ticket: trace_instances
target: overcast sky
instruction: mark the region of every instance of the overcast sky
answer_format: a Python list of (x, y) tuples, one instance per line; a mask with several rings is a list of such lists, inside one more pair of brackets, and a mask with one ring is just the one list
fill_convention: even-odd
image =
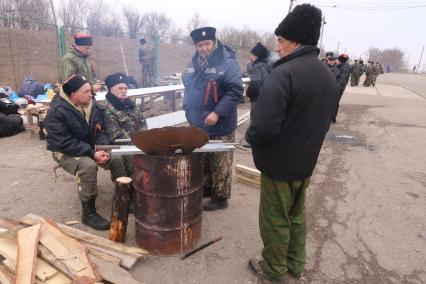
[[(387, 48), (400, 47), (406, 54), (406, 60), (409, 54), (410, 67), (418, 63), (422, 46), (426, 44), (426, 0), (334, 0), (314, 0), (310, 1), (296, 0), (293, 4), (310, 3), (318, 6), (326, 17), (326, 21), (323, 44), (327, 50), (335, 50), (340, 42), (339, 52), (346, 50), (348, 54), (357, 57), (370, 47)], [(189, 19), (197, 12), (208, 24), (217, 27), (229, 25), (240, 28), (246, 26), (257, 31), (273, 31), (288, 12), (289, 0), (267, 0), (261, 1), (239, 0), (216, 0), (212, 1), (188, 0), (177, 1), (169, 0), (122, 0), (122, 3), (129, 4), (142, 12), (153, 11), (166, 13), (179, 26), (184, 29)], [(424, 6), (413, 9), (406, 8), (420, 5)], [(421, 64), (426, 64), (425, 53)], [(403, 6), (405, 9), (395, 9)], [(336, 8), (324, 6), (337, 6)]]

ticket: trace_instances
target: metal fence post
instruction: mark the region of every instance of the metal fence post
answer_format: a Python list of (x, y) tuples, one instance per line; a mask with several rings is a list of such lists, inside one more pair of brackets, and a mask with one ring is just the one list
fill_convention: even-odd
[(159, 39), (158, 34), (155, 34), (154, 37), (154, 69), (153, 67), (154, 85), (159, 81), (157, 81), (158, 77), (158, 57), (159, 43)]

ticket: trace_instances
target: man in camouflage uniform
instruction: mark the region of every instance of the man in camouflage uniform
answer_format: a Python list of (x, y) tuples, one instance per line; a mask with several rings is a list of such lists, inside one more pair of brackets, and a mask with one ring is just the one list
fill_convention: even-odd
[[(122, 73), (116, 73), (111, 75), (110, 75), (105, 79), (105, 83), (108, 89), (108, 93), (106, 95), (106, 99), (102, 104), (104, 107), (104, 115), (106, 130), (112, 143), (115, 144), (114, 141), (118, 139), (129, 139), (133, 133), (147, 130), (147, 124), (142, 114), (142, 110), (132, 100), (127, 97), (128, 83), (128, 77)], [(132, 172), (132, 167), (131, 158), (127, 156), (123, 156), (123, 158), (128, 176), (131, 176)]]
[(318, 58), (319, 50), (317, 46), (322, 19), (322, 12), (317, 8), (306, 3), (295, 7), (277, 27), (275, 33), (278, 38), (277, 49), (281, 59), (274, 63), (272, 71), (260, 90), (259, 96), (252, 110), (250, 125), (246, 133), (246, 140), (252, 145), (254, 162), (261, 173), (261, 187), (259, 213), (259, 221), (260, 233), (263, 241), (262, 260), (254, 259), (249, 260), (249, 267), (263, 283), (288, 283), (287, 272), (301, 280), (306, 260), (306, 251), (305, 247), (307, 234), (305, 210), (306, 191), (323, 142), (330, 125), (330, 120), (338, 90), (335, 76)]
[(69, 52), (65, 55), (63, 59), (62, 82), (63, 82), (73, 74), (78, 74), (86, 78), (91, 86), (93, 92), (97, 92), (101, 90), (101, 86), (96, 78), (94, 67), (89, 58), (93, 42), (93, 38), (89, 35), (81, 33), (77, 33), (74, 37), (75, 45), (71, 46)]
[(350, 64), (350, 75), (351, 73), (350, 81), (351, 87), (356, 86), (356, 81), (360, 70), (360, 66), (358, 62), (358, 60), (354, 60), (354, 62), (351, 66)]
[(375, 66), (374, 64), (372, 79), (372, 84), (374, 87), (378, 76), (380, 75), (378, 74), (383, 74), (383, 70), (382, 67), (379, 62), (376, 62)]
[(355, 79), (355, 86), (358, 86), (360, 81), (361, 76), (365, 73), (366, 69), (365, 63), (364, 65), (362, 58), (361, 60), (360, 58), (359, 63), (358, 70), (358, 74)]
[(373, 75), (374, 69), (373, 71), (374, 63), (375, 62), (369, 61), (365, 73), (366, 73), (366, 77), (363, 85), (366, 87), (370, 87), (373, 83)]
[(154, 80), (153, 67), (154, 59), (152, 49), (149, 48), (146, 44), (146, 40), (143, 38), (140, 39), (139, 57), (139, 61), (141, 65), (142, 69), (141, 71), (142, 73), (142, 87), (153, 87), (155, 83)]
[[(237, 104), (242, 98), (243, 91), (241, 70), (235, 56), (234, 51), (216, 39), (216, 29), (212, 27), (204, 27), (192, 31), (190, 35), (195, 45), (196, 51), (186, 73), (182, 76), (185, 87), (184, 104), (185, 115), (189, 123), (206, 131), (210, 140), (221, 140), (225, 142), (234, 142), (237, 123)], [(204, 194), (213, 197), (204, 204), (204, 210), (212, 211), (226, 208), (231, 194), (232, 172), (233, 152), (228, 152), (207, 153), (204, 162)]]

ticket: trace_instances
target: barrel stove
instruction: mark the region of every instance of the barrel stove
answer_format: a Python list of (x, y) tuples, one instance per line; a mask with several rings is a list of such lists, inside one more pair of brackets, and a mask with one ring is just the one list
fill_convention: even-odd
[(199, 240), (201, 236), (203, 187), (202, 181), (203, 177), (202, 154), (193, 153), (187, 155), (175, 156), (137, 155), (133, 156), (135, 200), (136, 240), (138, 245), (156, 255), (170, 255), (184, 252), (192, 248)]

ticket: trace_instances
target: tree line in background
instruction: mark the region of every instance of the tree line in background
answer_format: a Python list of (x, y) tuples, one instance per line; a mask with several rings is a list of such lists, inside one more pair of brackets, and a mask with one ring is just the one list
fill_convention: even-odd
[[(121, 9), (113, 8), (107, 5), (104, 0), (60, 0), (60, 6), (56, 8), (56, 15), (60, 23), (66, 28), (67, 32), (72, 33), (83, 30), (93, 35), (110, 36), (118, 37), (127, 36), (133, 39), (143, 36), (151, 39), (156, 34), (164, 41), (169, 40), (190, 42), (189, 32), (208, 23), (197, 14), (187, 21), (186, 30), (176, 26), (171, 19), (164, 13), (151, 12), (142, 13), (134, 7), (124, 5)], [(52, 30), (55, 25), (50, 0), (0, 0), (0, 14), (1, 26), (19, 29), (26, 29), (40, 31)], [(218, 37), (226, 44), (234, 48), (252, 48), (257, 41), (261, 41), (271, 49), (276, 42), (273, 33), (262, 33), (246, 28), (239, 29), (232, 27), (218, 28)]]
[(376, 47), (371, 47), (367, 50), (366, 54), (369, 61), (377, 62), (381, 63), (382, 66), (387, 68), (388, 65), (392, 71), (405, 69), (403, 68), (407, 67), (405, 66), (404, 57), (404, 53), (401, 49), (397, 48), (387, 49), (380, 49)]
[[(209, 24), (198, 14), (194, 14), (188, 21), (184, 29), (177, 27), (170, 17), (164, 13), (150, 12), (142, 13), (134, 7), (124, 5), (119, 9), (108, 6), (104, 0), (60, 0), (60, 5), (56, 9), (56, 14), (59, 22), (66, 28), (67, 32), (72, 34), (78, 31), (85, 31), (93, 35), (120, 37), (126, 36), (135, 39), (141, 36), (151, 38), (157, 34), (162, 41), (169, 41), (191, 43), (189, 33), (194, 29)], [(20, 29), (26, 29), (39, 31), (50, 30), (54, 27), (54, 21), (51, 4), (51, 0), (0, 0), (0, 26)], [(217, 37), (224, 43), (236, 49), (251, 49), (259, 41), (273, 51), (275, 44), (275, 35), (271, 32), (259, 32), (246, 27), (240, 29), (234, 27), (227, 26), (218, 28)], [(373, 47), (365, 51), (368, 59), (374, 61), (378, 61), (384, 65), (389, 66), (394, 70), (401, 70), (405, 67), (404, 60), (404, 53), (398, 48), (380, 50), (379, 48)]]

